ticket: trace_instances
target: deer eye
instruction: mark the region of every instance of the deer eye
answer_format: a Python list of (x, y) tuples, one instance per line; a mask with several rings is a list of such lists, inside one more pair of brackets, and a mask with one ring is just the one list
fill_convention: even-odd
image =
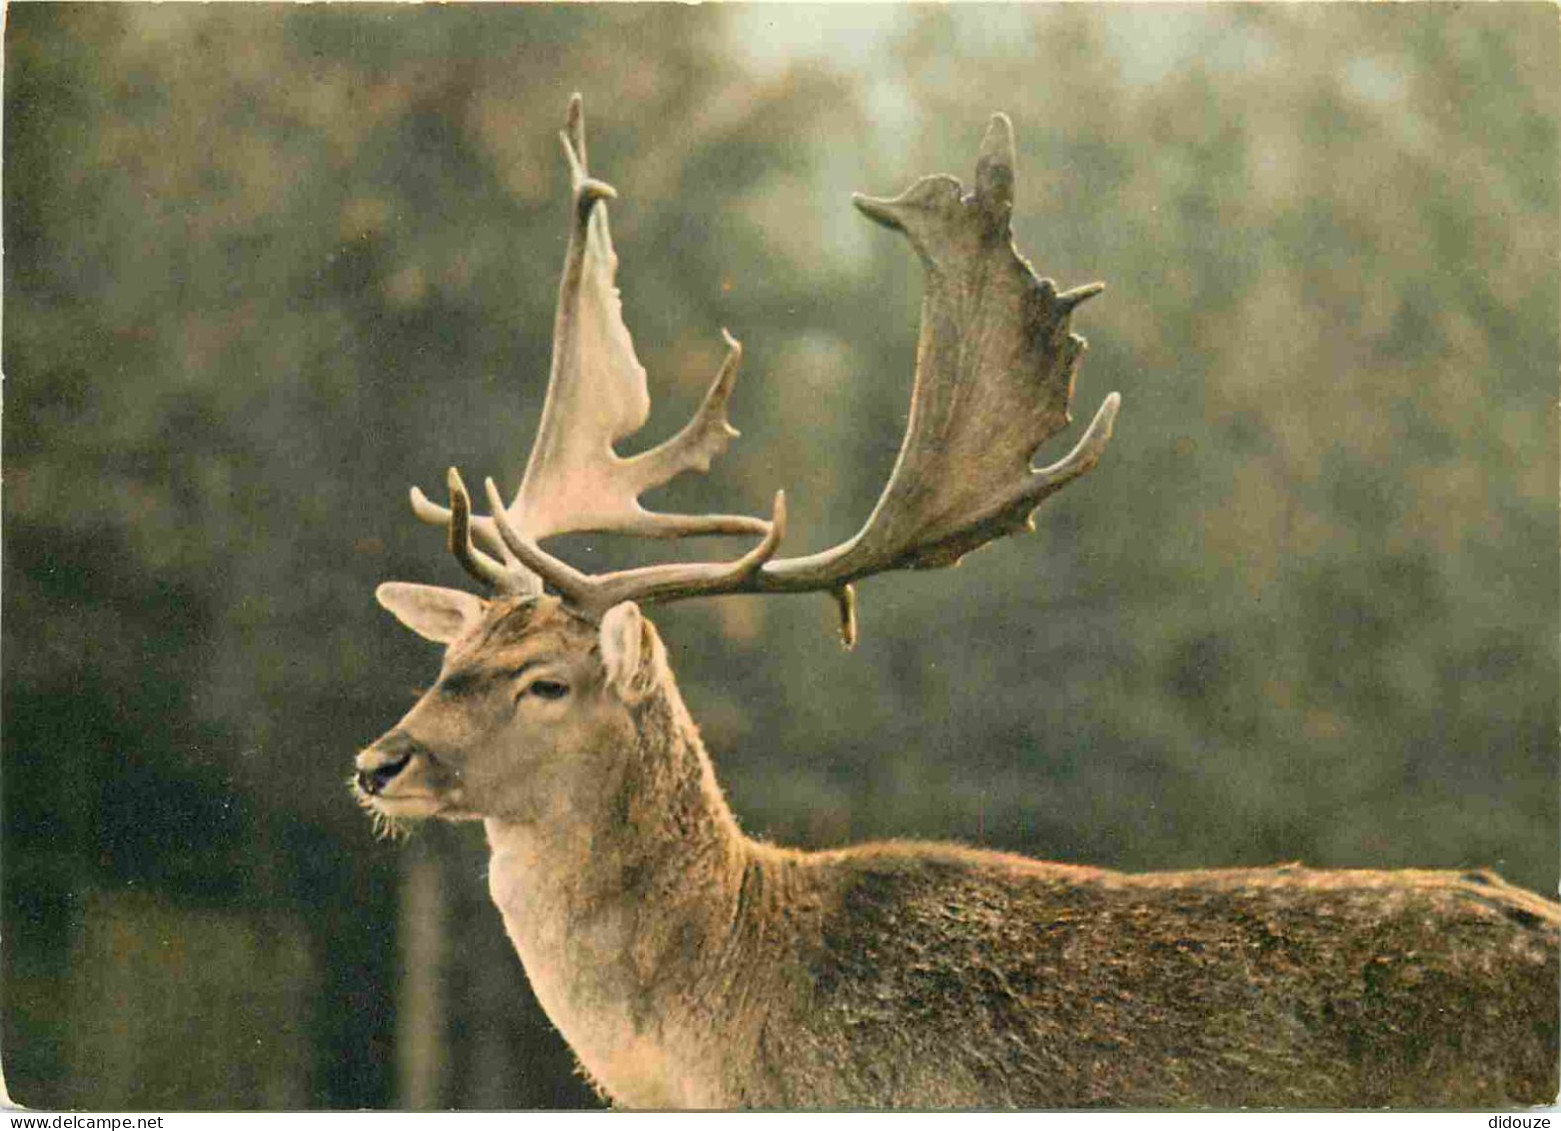
[(531, 682), (523, 692), (545, 700), (558, 700), (563, 698), (568, 694), (570, 689), (568, 685), (560, 681), (544, 679), (539, 679)]

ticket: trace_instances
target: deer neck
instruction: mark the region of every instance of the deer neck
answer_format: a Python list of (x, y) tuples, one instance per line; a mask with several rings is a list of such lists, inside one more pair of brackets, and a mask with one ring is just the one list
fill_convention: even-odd
[(610, 763), (616, 767), (568, 808), (541, 821), (485, 821), (492, 854), (489, 888), (540, 1002), (595, 1079), (620, 1101), (637, 1107), (705, 1103), (697, 1087), (667, 1093), (670, 1065), (688, 1057), (690, 1040), (709, 1040), (708, 1008), (722, 953), (732, 933), (749, 848), (720, 793), (708, 756), (671, 679), (637, 709), (636, 734)]

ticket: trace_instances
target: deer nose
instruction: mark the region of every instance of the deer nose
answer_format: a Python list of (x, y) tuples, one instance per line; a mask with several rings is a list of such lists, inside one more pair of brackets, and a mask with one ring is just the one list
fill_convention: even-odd
[(418, 744), (402, 731), (393, 730), (357, 756), (357, 786), (367, 795), (376, 795), (405, 768), (419, 748)]
[(403, 754), (389, 761), (366, 768), (358, 770), (356, 777), (359, 788), (368, 795), (377, 795), (410, 761), (410, 754)]

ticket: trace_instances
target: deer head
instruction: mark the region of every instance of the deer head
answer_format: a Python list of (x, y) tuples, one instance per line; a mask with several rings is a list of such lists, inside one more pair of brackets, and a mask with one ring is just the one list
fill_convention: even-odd
[(633, 603), (621, 603), (593, 624), (550, 596), (500, 597), (488, 602), (458, 590), (390, 582), (379, 589), (379, 600), (413, 631), (447, 647), (437, 682), (396, 726), (359, 757), (356, 786), (361, 800), (378, 814), (391, 819), (434, 816), (454, 820), (494, 817), (525, 822), (554, 818), (599, 799), (619, 753), (635, 746), (635, 709), (654, 691), (670, 684), (663, 649), (654, 629)]
[[(770, 517), (659, 514), (643, 509), (638, 496), (691, 468), (705, 470), (736, 434), (726, 418), (742, 347), (727, 333), (728, 354), (694, 419), (670, 440), (636, 457), (620, 458), (612, 447), (641, 428), (650, 411), (645, 377), (622, 317), (606, 203), (616, 191), (588, 174), (581, 102), (574, 97), (562, 138), (572, 182), (571, 228), (555, 322), (551, 375), (538, 434), (518, 490), (507, 504), (492, 478), (485, 482), (490, 514), (477, 517), (458, 471), (450, 469), (448, 508), (412, 489), (414, 514), (446, 529), (450, 551), (491, 596), (406, 584), (381, 585), (377, 598), (411, 629), (448, 647), (439, 680), (398, 726), (359, 756), (355, 788), (364, 804), (383, 816), (515, 816), (580, 796), (611, 771), (612, 751), (631, 748), (636, 705), (659, 690), (677, 701), (659, 640), (637, 605), (732, 593), (827, 592), (837, 600), (847, 647), (856, 636), (855, 581), (886, 570), (943, 567), (1002, 535), (1032, 528), (1030, 515), (1043, 499), (1093, 467), (1108, 440), (1120, 397), (1110, 394), (1073, 450), (1051, 466), (1032, 468), (1034, 450), (1067, 425), (1074, 373), (1087, 344), (1069, 331), (1072, 310), (1104, 288), (1098, 283), (1063, 292), (1035, 274), (1011, 242), (1014, 141), (1007, 117), (995, 114), (986, 131), (970, 193), (950, 176), (925, 177), (896, 199), (854, 198), (861, 213), (909, 238), (928, 279), (909, 421), (896, 466), (863, 530), (842, 545), (803, 557), (776, 559), (785, 531), (785, 497), (777, 492)], [(570, 531), (600, 531), (669, 538), (714, 534), (758, 535), (756, 546), (733, 562), (667, 564), (589, 576), (541, 549), (541, 540)]]

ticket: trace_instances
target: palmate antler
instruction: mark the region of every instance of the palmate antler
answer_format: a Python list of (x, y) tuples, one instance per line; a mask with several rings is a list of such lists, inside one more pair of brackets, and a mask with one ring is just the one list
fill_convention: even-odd
[[(740, 345), (727, 334), (728, 354), (695, 417), (676, 436), (651, 450), (626, 460), (614, 454), (613, 444), (636, 433), (646, 422), (650, 407), (645, 374), (623, 320), (605, 201), (616, 196), (614, 188), (588, 176), (581, 97), (574, 96), (561, 138), (570, 165), (573, 197), (572, 225), (555, 320), (550, 380), (538, 432), (519, 490), (511, 504), (494, 508), (523, 539), (538, 540), (561, 533), (611, 531), (654, 537), (767, 533), (771, 525), (758, 518), (718, 515), (692, 516), (649, 513), (638, 502), (639, 495), (691, 468), (704, 470), (737, 434), (725, 415), (741, 355)], [(491, 518), (471, 518), (468, 498), (456, 472), (450, 469), (451, 508), (433, 505), (416, 486), (412, 490), (413, 511), (424, 521), (449, 528), (451, 549), (474, 578), (503, 592), (540, 592), (541, 579), (508, 554)]]
[[(839, 601), (847, 646), (855, 641), (854, 581), (882, 571), (950, 566), (972, 550), (1007, 534), (1032, 528), (1031, 513), (1047, 496), (1095, 466), (1109, 438), (1121, 397), (1110, 393), (1078, 444), (1061, 461), (1037, 470), (1029, 463), (1038, 446), (1067, 426), (1074, 374), (1087, 343), (1070, 332), (1071, 312), (1104, 288), (1097, 283), (1059, 293), (1050, 279), (1039, 279), (1013, 246), (1011, 229), (1014, 153), (1012, 126), (1004, 114), (994, 115), (985, 134), (970, 194), (951, 176), (924, 177), (895, 199), (853, 198), (864, 215), (907, 236), (922, 262), (927, 280), (909, 424), (890, 482), (860, 533), (843, 544), (810, 556), (774, 559), (785, 524), (784, 496), (778, 492), (771, 521), (735, 516), (658, 516), (641, 510), (637, 495), (693, 466), (704, 470), (735, 433), (724, 416), (741, 349), (728, 334), (729, 355), (696, 417), (678, 436), (644, 455), (623, 461), (610, 445), (639, 429), (649, 410), (644, 377), (622, 319), (604, 202), (615, 192), (587, 175), (579, 96), (574, 97), (564, 137), (574, 183), (574, 222), (556, 319), (552, 376), (539, 433), (521, 489), (507, 507), (492, 480), (486, 483), (492, 518), (474, 518), (458, 473), (450, 471), (451, 508), (436, 507), (414, 489), (413, 506), (421, 518), (449, 527), (451, 548), (471, 574), (502, 592), (536, 592), (544, 582), (588, 617), (624, 600), (654, 602), (736, 592), (830, 592)], [(678, 563), (587, 576), (539, 548), (548, 535), (583, 530), (667, 536), (716, 533), (763, 533), (755, 549), (731, 563)]]

